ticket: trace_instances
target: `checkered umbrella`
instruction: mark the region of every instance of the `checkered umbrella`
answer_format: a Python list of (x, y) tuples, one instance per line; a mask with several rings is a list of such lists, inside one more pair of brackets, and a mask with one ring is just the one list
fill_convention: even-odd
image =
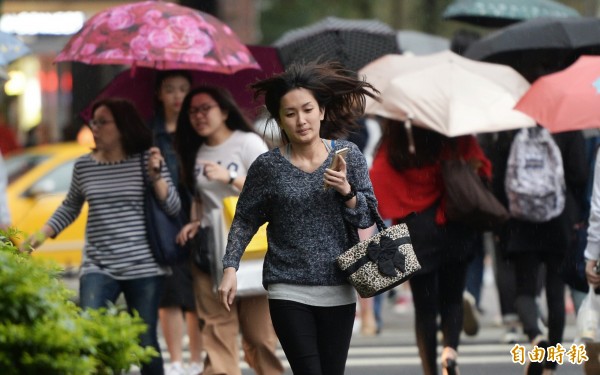
[(357, 71), (365, 65), (383, 55), (393, 53), (401, 53), (396, 38), (396, 31), (380, 21), (375, 20), (343, 19), (332, 17), (328, 17), (310, 26), (288, 31), (272, 44), (279, 50), (282, 63), (286, 67), (295, 62), (306, 62), (318, 59), (322, 61), (337, 61), (343, 64), (346, 68)]

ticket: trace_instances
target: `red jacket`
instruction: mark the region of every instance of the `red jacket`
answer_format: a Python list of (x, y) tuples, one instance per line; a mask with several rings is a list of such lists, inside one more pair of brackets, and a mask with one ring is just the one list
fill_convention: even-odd
[[(436, 224), (446, 224), (443, 195), (444, 189), (440, 165), (441, 160), (453, 158), (452, 151), (449, 147), (442, 148), (440, 160), (433, 164), (420, 168), (410, 168), (400, 171), (393, 168), (389, 162), (388, 155), (389, 142), (384, 139), (374, 159), (373, 165), (370, 171), (370, 176), (376, 197), (379, 203), (378, 207), (381, 215), (384, 219), (402, 219), (412, 212), (420, 212), (426, 209), (441, 199), (436, 215)], [(474, 136), (464, 136), (457, 138), (458, 152), (459, 157), (465, 160), (476, 159), (480, 160), (482, 164), (478, 170), (479, 175), (491, 180), (491, 164), (483, 152)]]

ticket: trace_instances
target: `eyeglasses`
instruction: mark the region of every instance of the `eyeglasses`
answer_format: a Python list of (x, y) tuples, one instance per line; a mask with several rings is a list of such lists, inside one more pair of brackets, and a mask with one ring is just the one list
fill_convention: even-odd
[(109, 123), (113, 123), (115, 121), (111, 120), (102, 119), (98, 120), (92, 120), (94, 119), (90, 120), (88, 126), (91, 128), (99, 128)]
[(201, 113), (202, 115), (206, 115), (211, 109), (219, 106), (216, 104), (206, 104), (196, 107), (190, 107), (188, 111), (188, 114), (192, 116)]

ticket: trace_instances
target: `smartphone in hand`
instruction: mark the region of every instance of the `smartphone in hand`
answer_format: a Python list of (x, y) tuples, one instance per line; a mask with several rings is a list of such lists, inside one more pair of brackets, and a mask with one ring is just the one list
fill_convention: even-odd
[(349, 151), (349, 147), (344, 147), (344, 148), (337, 150), (336, 150), (331, 163), (328, 169), (332, 169), (338, 171), (340, 162), (339, 158), (345, 158), (345, 157)]
[[(329, 167), (329, 169), (339, 171), (340, 165), (340, 158), (345, 158), (349, 151), (349, 147), (345, 147), (338, 150), (335, 150), (334, 157), (333, 155), (332, 161)], [(326, 184), (324, 184), (324, 188), (327, 189), (330, 187)]]

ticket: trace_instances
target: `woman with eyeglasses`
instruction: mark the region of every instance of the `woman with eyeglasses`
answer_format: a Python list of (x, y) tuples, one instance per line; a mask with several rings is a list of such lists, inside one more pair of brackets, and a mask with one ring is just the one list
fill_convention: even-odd
[[(193, 89), (184, 99), (178, 121), (176, 133), (176, 146), (182, 168), (180, 177), (189, 189), (196, 192), (190, 215), (191, 222), (184, 227), (176, 239), (181, 245), (194, 237), (200, 227), (211, 227), (210, 214), (213, 210), (223, 213), (223, 201), (224, 197), (240, 195), (250, 164), (261, 154), (267, 151), (266, 143), (253, 130), (252, 126), (243, 115), (229, 92), (224, 89), (206, 86)], [(238, 336), (241, 331), (246, 361), (258, 375), (275, 375), (283, 373), (283, 368), (275, 352), (277, 340), (270, 318), (267, 299), (265, 295), (243, 297), (236, 300), (230, 312), (221, 305), (216, 290), (215, 279), (209, 259), (215, 259), (217, 249), (207, 249), (210, 253), (200, 257), (207, 260), (199, 266), (193, 265), (194, 283), (198, 313), (203, 323), (202, 332), (204, 349), (206, 353), (203, 375), (220, 374), (241, 375), (239, 361)]]
[(107, 307), (110, 303), (114, 303), (122, 292), (129, 311), (136, 310), (147, 325), (147, 331), (140, 336), (142, 346), (151, 346), (160, 354), (140, 369), (142, 374), (163, 374), (163, 362), (157, 336), (158, 307), (163, 288), (164, 278), (169, 270), (157, 263), (148, 243), (144, 212), (144, 199), (145, 179), (150, 180), (155, 194), (168, 214), (175, 215), (180, 211), (180, 200), (159, 149), (152, 146), (152, 133), (142, 120), (133, 104), (123, 99), (111, 98), (98, 101), (92, 107), (93, 118), (89, 123), (96, 145), (92, 152), (77, 159), (74, 166), (71, 184), (66, 198), (48, 221), (39, 231), (28, 238), (21, 247), (21, 251), (29, 251), (41, 245), (46, 238), (54, 238), (78, 217), (85, 202), (89, 207), (79, 289), (80, 304), (83, 309)]

